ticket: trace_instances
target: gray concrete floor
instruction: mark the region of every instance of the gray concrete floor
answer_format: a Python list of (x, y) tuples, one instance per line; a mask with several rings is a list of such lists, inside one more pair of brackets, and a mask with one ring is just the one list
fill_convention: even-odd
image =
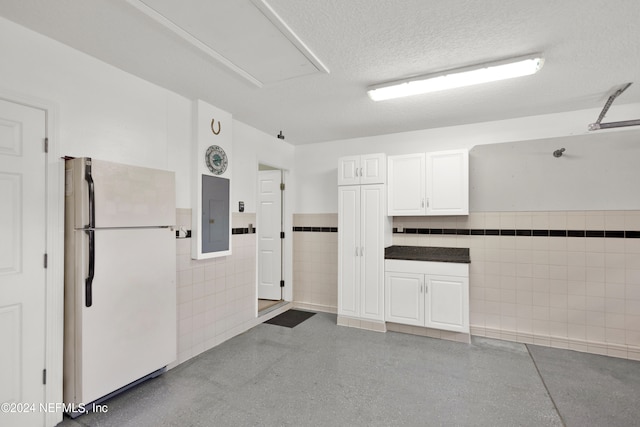
[(160, 376), (107, 401), (108, 413), (89, 413), (74, 420), (66, 419), (60, 426), (68, 427), (87, 426), (333, 426), (459, 425), (488, 426), (630, 426), (640, 424), (640, 362), (636, 362), (568, 351), (476, 338), (470, 345), (391, 332), (386, 334), (336, 326), (336, 316), (320, 313), (292, 329), (263, 324), (214, 348)]

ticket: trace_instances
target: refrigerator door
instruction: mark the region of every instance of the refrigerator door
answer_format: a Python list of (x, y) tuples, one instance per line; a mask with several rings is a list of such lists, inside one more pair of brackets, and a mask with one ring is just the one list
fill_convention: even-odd
[(151, 228), (147, 229), (120, 229), (98, 230), (94, 232), (95, 269), (92, 287), (92, 304), (87, 308), (85, 288), (89, 254), (87, 232), (75, 231), (75, 237), (79, 258), (76, 265), (76, 285), (75, 376), (73, 380), (75, 388), (75, 403), (89, 403), (163, 367), (175, 360), (176, 354), (176, 265), (174, 232), (167, 228)]
[[(67, 184), (67, 197), (71, 191), (75, 199), (75, 228), (80, 229), (89, 226), (93, 228), (165, 226), (175, 224), (175, 174), (169, 171), (125, 165), (87, 158), (72, 159), (66, 170), (68, 183), (72, 181), (73, 185)], [(91, 225), (90, 216), (91, 208), (94, 213), (95, 223)]]

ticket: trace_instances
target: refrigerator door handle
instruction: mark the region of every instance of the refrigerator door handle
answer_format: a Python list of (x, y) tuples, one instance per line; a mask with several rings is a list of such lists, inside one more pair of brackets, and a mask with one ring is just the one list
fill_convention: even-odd
[(95, 232), (92, 228), (84, 231), (88, 234), (89, 240), (89, 259), (88, 274), (85, 280), (85, 307), (92, 307), (92, 285), (94, 277), (95, 259)]
[(95, 228), (95, 205), (94, 182), (92, 176), (92, 170), (91, 165), (92, 163), (91, 158), (85, 158), (85, 180), (87, 181), (88, 187), (89, 207), (88, 205), (89, 213), (89, 224), (84, 228), (89, 228), (91, 229)]

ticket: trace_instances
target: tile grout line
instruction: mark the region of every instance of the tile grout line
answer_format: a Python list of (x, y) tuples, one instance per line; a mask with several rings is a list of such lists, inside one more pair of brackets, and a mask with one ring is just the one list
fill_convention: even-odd
[(566, 424), (556, 404), (550, 391), (547, 386), (545, 381), (541, 373), (533, 356), (530, 351), (528, 344), (524, 344), (531, 359), (533, 363), (537, 373), (550, 399), (556, 412), (558, 415), (562, 424), (562, 426), (566, 427)]

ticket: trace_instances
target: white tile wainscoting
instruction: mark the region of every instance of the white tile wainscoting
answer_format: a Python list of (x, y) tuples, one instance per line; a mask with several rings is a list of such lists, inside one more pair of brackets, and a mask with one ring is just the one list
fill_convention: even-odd
[[(293, 304), (287, 304), (257, 319), (256, 274), (256, 234), (232, 234), (232, 255), (208, 260), (191, 260), (191, 242), (189, 238), (177, 238), (177, 271), (178, 357), (173, 367), (289, 309)], [(255, 224), (255, 213), (232, 213), (232, 228), (248, 228), (248, 224)], [(177, 209), (177, 225), (191, 229), (191, 209)]]
[[(467, 217), (396, 217), (394, 225), (411, 234), (394, 234), (394, 245), (469, 247), (471, 255), (470, 276), (470, 311), (471, 333), (475, 335), (640, 360), (640, 239), (637, 232), (640, 228), (640, 211), (581, 211), (555, 212), (500, 212), (472, 213)], [(456, 234), (412, 234), (433, 229)], [(616, 236), (612, 237), (567, 237), (578, 235)], [(479, 234), (480, 230), (487, 231), (497, 235)], [(551, 229), (548, 236), (537, 236)], [(474, 229), (479, 235), (471, 235)]]
[[(395, 217), (394, 226), (416, 233), (394, 233), (393, 245), (468, 247), (471, 253), (470, 278), (470, 312), (471, 334), (514, 341), (640, 360), (640, 217), (640, 211), (552, 211), (548, 212), (472, 212), (469, 216), (453, 217)], [(293, 227), (316, 227), (316, 231), (294, 231), (294, 303), (301, 306), (335, 313), (337, 305), (337, 232), (321, 232), (321, 227), (337, 227), (337, 214), (296, 214)], [(454, 234), (416, 234), (432, 229)], [(428, 335), (428, 331), (400, 329), (404, 332)], [(590, 235), (603, 237), (568, 237), (577, 235)]]
[(338, 262), (337, 225), (338, 221), (337, 214), (294, 214), (293, 219), (293, 293), (294, 303), (296, 307), (332, 313), (337, 313), (337, 270)]

